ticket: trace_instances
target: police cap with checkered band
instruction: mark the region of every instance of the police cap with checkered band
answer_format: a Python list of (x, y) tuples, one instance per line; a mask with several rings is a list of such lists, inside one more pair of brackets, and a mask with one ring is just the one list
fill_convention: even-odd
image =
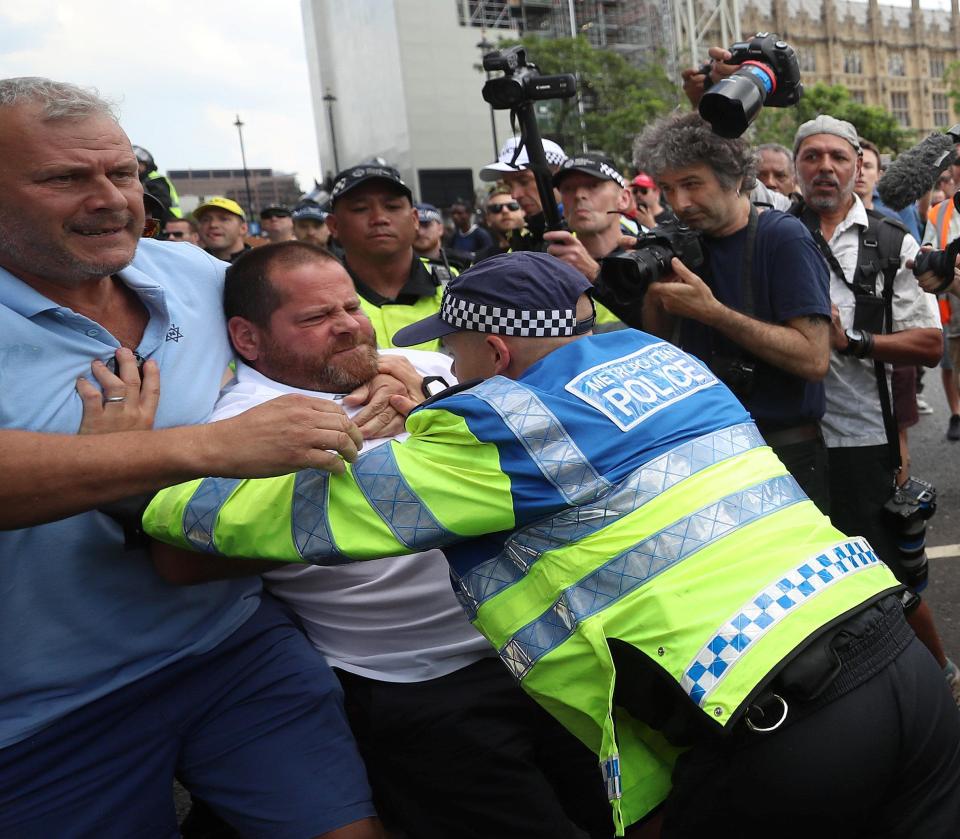
[(602, 180), (613, 181), (622, 188), (626, 188), (626, 181), (617, 169), (613, 160), (605, 155), (594, 153), (583, 153), (568, 158), (564, 161), (559, 170), (553, 177), (553, 186), (558, 187), (563, 179), (572, 172), (581, 172)]
[(596, 315), (577, 321), (577, 304), (580, 297), (591, 289), (591, 284), (579, 271), (550, 255), (536, 252), (503, 253), (482, 261), (453, 279), (445, 288), (439, 312), (398, 331), (392, 339), (395, 347), (411, 346), (464, 330), (520, 337), (558, 337), (580, 335), (591, 331)]

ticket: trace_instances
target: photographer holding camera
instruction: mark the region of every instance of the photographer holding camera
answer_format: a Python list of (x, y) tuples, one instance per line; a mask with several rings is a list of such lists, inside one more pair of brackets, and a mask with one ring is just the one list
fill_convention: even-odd
[(825, 406), (822, 380), (828, 369), (830, 309), (827, 269), (811, 237), (798, 220), (773, 210), (758, 214), (747, 194), (755, 179), (755, 159), (746, 141), (719, 137), (697, 113), (670, 116), (652, 125), (637, 139), (637, 162), (653, 176), (680, 221), (699, 232), (704, 258), (696, 273), (678, 259), (672, 261), (673, 272), (650, 284), (643, 303), (643, 329), (663, 337), (680, 336), (674, 339), (682, 348), (701, 358), (734, 392), (752, 414), (766, 440), (811, 498), (824, 510), (827, 497), (824, 479), (825, 453), (818, 423)]

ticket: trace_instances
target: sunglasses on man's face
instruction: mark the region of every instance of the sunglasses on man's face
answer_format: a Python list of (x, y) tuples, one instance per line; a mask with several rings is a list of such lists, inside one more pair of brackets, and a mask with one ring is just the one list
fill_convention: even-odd
[(633, 189), (634, 194), (638, 193), (642, 195), (647, 195), (649, 191), (648, 187), (639, 186), (635, 186)]
[(488, 212), (496, 214), (507, 210), (512, 211), (520, 210), (519, 202), (513, 201), (488, 205)]

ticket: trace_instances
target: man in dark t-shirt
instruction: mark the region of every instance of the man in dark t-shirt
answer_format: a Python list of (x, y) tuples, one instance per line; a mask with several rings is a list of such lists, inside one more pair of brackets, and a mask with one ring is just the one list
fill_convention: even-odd
[(694, 270), (673, 259), (673, 273), (648, 288), (643, 305), (643, 328), (666, 338), (679, 333), (679, 346), (701, 358), (730, 387), (753, 416), (765, 438), (811, 498), (825, 506), (828, 492), (823, 482), (826, 453), (818, 425), (825, 408), (823, 383), (829, 362), (830, 299), (827, 267), (808, 231), (797, 219), (771, 209), (758, 214), (747, 193), (755, 182), (755, 156), (743, 140), (721, 138), (695, 113), (671, 116), (648, 127), (638, 142), (638, 155), (643, 168), (652, 175), (680, 221), (700, 232), (705, 261)]

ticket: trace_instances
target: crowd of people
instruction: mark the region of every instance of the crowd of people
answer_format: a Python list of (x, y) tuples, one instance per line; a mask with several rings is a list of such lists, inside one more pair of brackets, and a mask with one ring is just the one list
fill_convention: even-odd
[[(262, 208), (259, 236), (250, 236), (248, 212), (230, 197), (210, 196), (188, 215), (148, 150), (130, 143), (109, 103), (73, 84), (20, 77), (0, 80), (0, 323), (4, 388), (0, 396), (0, 588), (0, 836), (211, 836), (449, 839), (751, 835), (764, 829), (788, 836), (953, 837), (960, 821), (960, 679), (923, 596), (928, 574), (916, 505), (890, 503), (911, 493), (907, 429), (918, 420), (918, 370), (939, 365), (951, 412), (946, 437), (960, 441), (960, 283), (911, 269), (923, 242), (941, 249), (959, 234), (960, 161), (902, 214), (885, 208), (876, 193), (883, 155), (850, 124), (825, 113), (800, 126), (790, 147), (719, 137), (694, 110), (637, 127), (634, 170), (626, 174), (602, 151), (572, 154), (544, 139), (554, 194), (541, 197), (526, 149), (512, 138), (478, 176), (489, 188), (444, 208), (418, 202), (397, 169), (378, 159), (339, 172), (325, 201)], [(171, 804), (174, 778), (192, 794), (194, 811), (181, 827)], [(696, 106), (706, 71), (688, 71), (685, 88)], [(556, 200), (565, 225), (549, 230), (543, 200)], [(712, 74), (731, 72), (715, 50)]]

